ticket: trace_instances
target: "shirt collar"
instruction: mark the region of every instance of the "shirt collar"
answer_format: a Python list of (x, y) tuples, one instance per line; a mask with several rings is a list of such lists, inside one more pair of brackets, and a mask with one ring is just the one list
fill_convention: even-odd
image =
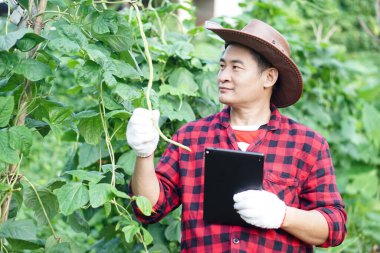
[[(275, 130), (279, 128), (280, 126), (281, 119), (281, 115), (278, 109), (277, 109), (272, 103), (270, 107), (271, 111), (270, 121), (266, 124), (261, 126), (259, 129)], [(223, 128), (228, 128), (230, 125), (230, 106), (227, 106), (223, 108), (223, 109), (219, 114), (219, 121), (220, 123)]]

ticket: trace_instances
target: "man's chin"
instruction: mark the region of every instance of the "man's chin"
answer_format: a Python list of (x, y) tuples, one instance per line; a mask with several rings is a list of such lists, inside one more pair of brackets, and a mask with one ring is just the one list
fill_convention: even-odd
[(219, 102), (223, 104), (228, 106), (232, 106), (232, 104), (233, 104), (231, 100), (224, 98), (219, 96)]

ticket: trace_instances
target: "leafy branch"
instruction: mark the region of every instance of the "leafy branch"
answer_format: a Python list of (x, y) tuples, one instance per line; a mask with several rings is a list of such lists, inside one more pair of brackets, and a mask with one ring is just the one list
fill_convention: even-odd
[[(19, 103), (19, 109), (20, 115), (14, 124), (20, 126), (25, 124), (25, 120), (27, 115), (27, 106), (28, 100), (31, 96), (30, 87), (30, 81), (25, 78), (23, 92), (20, 98)], [(4, 202), (1, 207), (1, 221), (4, 222), (8, 219), (8, 217), (10, 202), (12, 198), (12, 194), (10, 193), (7, 198)], [(36, 19), (34, 23), (34, 31), (38, 36), (41, 32), (43, 24), (43, 15), (39, 15)], [(38, 8), (38, 13), (42, 13), (45, 11), (47, 4), (47, 0), (40, 0)], [(13, 164), (9, 165), (8, 174), (12, 175), (16, 169), (16, 166)], [(30, 51), (29, 56), (31, 58), (33, 58), (37, 49), (37, 46)]]

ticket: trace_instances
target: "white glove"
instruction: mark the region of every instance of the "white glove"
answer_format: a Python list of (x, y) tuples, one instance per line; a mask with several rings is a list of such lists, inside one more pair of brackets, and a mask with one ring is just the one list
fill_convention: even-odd
[(154, 153), (158, 143), (159, 139), (159, 134), (157, 130), (154, 126), (154, 121), (158, 122), (161, 113), (157, 110), (150, 111), (146, 109), (142, 108), (138, 108), (134, 110), (132, 115), (128, 123), (126, 136), (128, 144), (129, 144), (139, 157), (147, 157)]
[(262, 190), (246, 190), (248, 191), (241, 192), (234, 195), (233, 198), (235, 202), (234, 207), (237, 211), (243, 220), (250, 224), (258, 227), (272, 229), (276, 229), (280, 227), (285, 217), (286, 211), (286, 207), (285, 203), (281, 200), (274, 194), (270, 192)]

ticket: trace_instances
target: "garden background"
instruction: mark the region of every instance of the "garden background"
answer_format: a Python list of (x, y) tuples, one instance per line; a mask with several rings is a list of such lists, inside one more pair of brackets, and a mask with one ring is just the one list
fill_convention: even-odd
[[(190, 2), (150, 1), (144, 6), (139, 1), (65, 0), (7, 0), (10, 7), (0, 19), (0, 200), (1, 207), (0, 252), (178, 252), (180, 239), (180, 208), (156, 224), (144, 225), (137, 222), (131, 211), (130, 202), (135, 201), (147, 214), (152, 210), (147, 200), (140, 197), (131, 198), (125, 195), (136, 157), (125, 141), (126, 125), (134, 108), (151, 105), (161, 111), (160, 127), (164, 135), (169, 137), (183, 124), (218, 111), (221, 107), (217, 100), (216, 74), (223, 44), (217, 37), (196, 24), (196, 8)], [(303, 96), (296, 105), (281, 111), (323, 134), (329, 142), (336, 170), (338, 185), (344, 199), (348, 216), (348, 235), (343, 244), (335, 248), (315, 250), (319, 252), (380, 252), (380, 103), (377, 99), (380, 93), (380, 0), (315, 0), (277, 1), (273, 0), (249, 1), (241, 2), (242, 14), (237, 17), (216, 17), (212, 19), (228, 27), (240, 28), (254, 17), (271, 24), (286, 36), (291, 46), (293, 58), (301, 69), (305, 83)], [(168, 143), (161, 139), (156, 156), (160, 157)], [(188, 19), (182, 20), (178, 12), (187, 13)], [(149, 99), (144, 98), (149, 90)]]

